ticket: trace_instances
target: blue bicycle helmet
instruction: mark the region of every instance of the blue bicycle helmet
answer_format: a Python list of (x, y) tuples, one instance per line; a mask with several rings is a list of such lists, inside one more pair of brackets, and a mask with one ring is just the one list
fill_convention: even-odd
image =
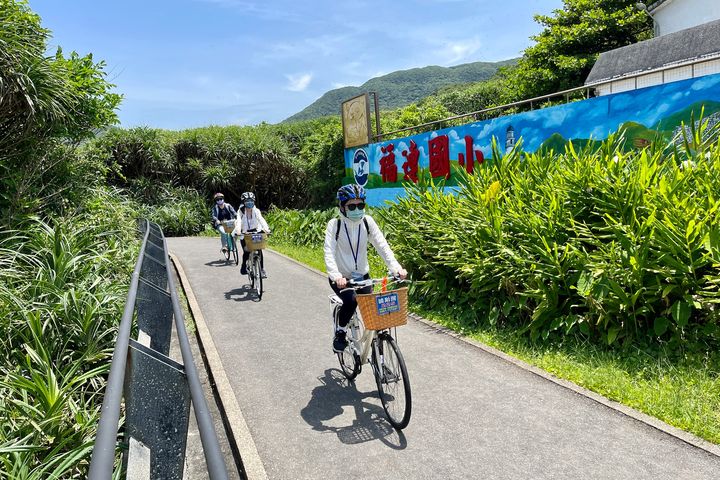
[(350, 184), (342, 186), (338, 189), (337, 194), (337, 199), (342, 206), (346, 202), (352, 199), (356, 199), (365, 200), (366, 196), (365, 189), (361, 186), (357, 184)]

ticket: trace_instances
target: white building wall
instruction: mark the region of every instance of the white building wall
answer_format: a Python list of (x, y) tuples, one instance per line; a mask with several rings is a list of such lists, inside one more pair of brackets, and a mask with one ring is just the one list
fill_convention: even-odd
[(641, 88), (648, 87), (661, 84), (663, 83), (663, 72), (654, 72), (649, 74), (648, 74), (637, 77), (637, 88)]
[(683, 80), (687, 79), (692, 78), (693, 72), (693, 67), (689, 65), (681, 67), (670, 69), (665, 71), (664, 76), (664, 83), (666, 83)]
[(668, 0), (650, 13), (655, 22), (656, 36), (664, 35), (712, 21), (720, 19), (720, 0)]
[(611, 81), (595, 86), (595, 95), (599, 96), (631, 90), (698, 77), (720, 73), (720, 59), (716, 59), (704, 61), (688, 65), (681, 66), (630, 78), (623, 78)]
[(717, 59), (699, 63), (694, 65), (694, 75), (695, 77), (714, 74), (720, 73), (720, 59)]

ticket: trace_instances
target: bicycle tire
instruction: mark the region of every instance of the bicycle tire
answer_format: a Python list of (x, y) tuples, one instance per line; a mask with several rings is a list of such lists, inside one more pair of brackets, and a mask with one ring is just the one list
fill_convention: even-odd
[(232, 244), (232, 252), (234, 261), (236, 266), (239, 264), (239, 257), (236, 240), (234, 236), (231, 236)]
[[(373, 370), (381, 402), (387, 418), (391, 425), (400, 431), (408, 425), (411, 416), (412, 402), (410, 384), (404, 359), (394, 339), (388, 333), (384, 332), (377, 336), (378, 350), (383, 360), (382, 366), (373, 348), (373, 354), (374, 366)], [(385, 375), (381, 374), (381, 369), (385, 370)]]
[(263, 281), (261, 272), (261, 268), (259, 255), (253, 255), (253, 263), (252, 267), (253, 271), (253, 274), (255, 278), (255, 282), (254, 287), (258, 296), (258, 299), (262, 300), (263, 288)]
[[(348, 380), (353, 380), (360, 372), (360, 360), (359, 355), (355, 354), (352, 350), (349, 342), (348, 345), (342, 353), (336, 353), (342, 371)], [(335, 331), (337, 330), (338, 322), (338, 315), (340, 307), (336, 306), (333, 314), (334, 320)]]
[(221, 234), (226, 237), (225, 249), (223, 250), (223, 254), (226, 262), (229, 262), (231, 254), (230, 249), (230, 245), (228, 239), (228, 235), (225, 233)]

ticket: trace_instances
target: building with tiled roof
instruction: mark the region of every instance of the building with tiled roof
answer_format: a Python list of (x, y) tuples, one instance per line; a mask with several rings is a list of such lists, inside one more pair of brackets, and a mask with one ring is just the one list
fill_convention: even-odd
[(656, 34), (655, 38), (600, 54), (585, 82), (585, 86), (593, 86), (596, 95), (604, 95), (717, 73), (720, 73), (720, 0), (658, 0), (647, 5), (639, 4), (654, 20)]

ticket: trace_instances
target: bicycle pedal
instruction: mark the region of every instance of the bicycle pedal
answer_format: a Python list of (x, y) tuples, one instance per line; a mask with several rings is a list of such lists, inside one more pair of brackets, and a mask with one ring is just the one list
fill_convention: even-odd
[(399, 377), (389, 370), (387, 367), (383, 366), (383, 377), (384, 383), (395, 383), (399, 381)]

